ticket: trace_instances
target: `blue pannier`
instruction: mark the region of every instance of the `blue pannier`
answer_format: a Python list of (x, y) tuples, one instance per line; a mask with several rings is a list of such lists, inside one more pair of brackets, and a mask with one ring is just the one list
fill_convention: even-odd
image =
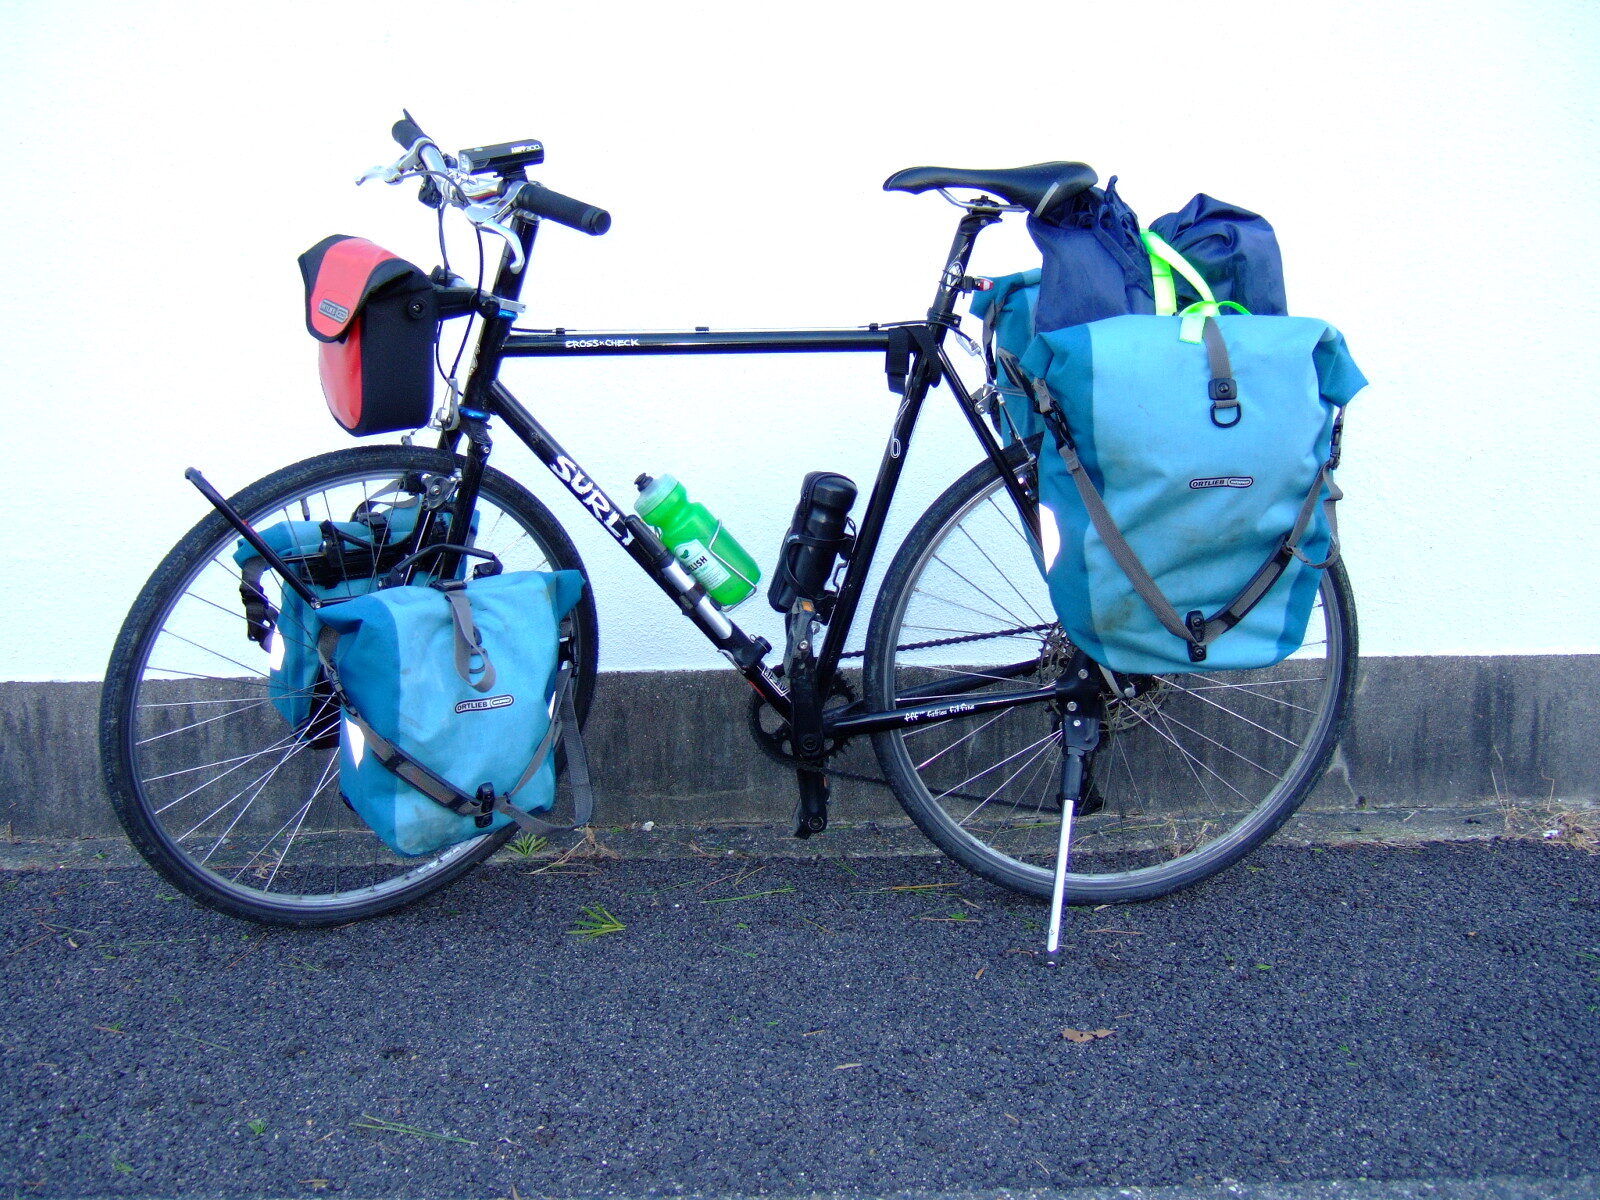
[[(268, 618), (268, 599), (261, 582), (268, 565), (242, 537), (233, 556), (241, 571), (241, 591), (252, 640), (262, 641), (269, 655), (268, 694), (273, 706), (294, 729), (303, 729), (312, 713), (320, 670), (316, 647), (321, 625), (317, 615), (293, 588), (283, 588), (275, 621)], [(415, 503), (382, 509), (382, 520), (333, 522), (334, 527), (342, 537), (341, 548), (358, 552), (376, 539), (381, 545), (411, 537), (421, 508)], [(273, 551), (291, 561), (321, 555), (327, 535), (322, 522), (289, 520), (267, 527), (259, 534)], [(379, 585), (377, 572), (350, 575), (324, 586), (312, 582), (311, 590), (322, 599), (346, 599), (373, 591)]]
[[(550, 810), (555, 800), (558, 685), (562, 621), (580, 600), (585, 584), (580, 572), (522, 572), (499, 574), (462, 583), (384, 588), (319, 611), (326, 629), (319, 648), (345, 707), (340, 733), (340, 789), (349, 804), (391, 849), (404, 856), (424, 855), (501, 828), (522, 813)], [(482, 811), (469, 814), (447, 806), (450, 794), (483, 800)]]
[(1023, 358), (1024, 371), (1040, 382), (1055, 446), (1040, 455), (1041, 533), (1050, 596), (1068, 636), (1103, 665), (1129, 674), (1267, 667), (1300, 648), (1324, 567), (1336, 552), (1330, 505), (1339, 495), (1330, 474), (1337, 461), (1336, 423), (1344, 406), (1366, 382), (1337, 331), (1322, 320), (1292, 317), (1193, 314), (1186, 316), (1122, 316), (1041, 334)]
[[(295, 730), (323, 735), (322, 715), (332, 698), (321, 675), (316, 646), (323, 623), (295, 590), (283, 587), (275, 619), (269, 613), (270, 602), (261, 584), (267, 570), (266, 561), (241, 537), (233, 556), (241, 575), (241, 593), (251, 640), (261, 642), (269, 655), (268, 694), (275, 709)], [(390, 505), (374, 504), (361, 519), (330, 523), (340, 537), (337, 550), (329, 545), (328, 523), (305, 520), (283, 521), (258, 531), (269, 547), (292, 564), (310, 560), (319, 564), (307, 583), (314, 594), (324, 600), (343, 600), (372, 592), (380, 586), (382, 572), (373, 568), (371, 555), (364, 549), (376, 543), (381, 553), (412, 538), (422, 509), (416, 498)], [(392, 562), (401, 551), (389, 550)], [(471, 525), (476, 532), (477, 513)]]
[(970, 312), (983, 322), (983, 344), (990, 372), (996, 382), (1000, 405), (995, 421), (1007, 440), (1025, 440), (1042, 431), (1043, 427), (1020, 373), (1020, 360), (1035, 335), (1035, 313), (1040, 288), (1041, 270), (1036, 269), (994, 278), (988, 290), (974, 292)]

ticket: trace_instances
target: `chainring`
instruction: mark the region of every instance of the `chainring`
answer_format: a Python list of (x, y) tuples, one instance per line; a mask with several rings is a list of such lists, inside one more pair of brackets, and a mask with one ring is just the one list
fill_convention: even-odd
[[(748, 721), (750, 732), (757, 745), (767, 757), (787, 767), (794, 768), (798, 762), (792, 748), (792, 732), (788, 722), (780, 719), (758, 694), (751, 693), (748, 711)], [(827, 701), (842, 700), (850, 704), (858, 698), (855, 691), (841, 675), (835, 674), (827, 696)], [(848, 744), (849, 738), (826, 738), (823, 753), (825, 758), (835, 755)], [(782, 678), (784, 669), (780, 666), (773, 671), (777, 677)]]

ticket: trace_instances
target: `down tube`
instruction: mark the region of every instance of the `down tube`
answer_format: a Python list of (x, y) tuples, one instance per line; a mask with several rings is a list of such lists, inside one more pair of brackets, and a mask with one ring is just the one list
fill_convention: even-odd
[(587, 511), (738, 670), (771, 707), (786, 718), (790, 712), (787, 694), (763, 658), (769, 647), (763, 640), (750, 638), (721, 611), (642, 520), (614, 503), (519, 402), (498, 382), (492, 390), (492, 409), (567, 488)]

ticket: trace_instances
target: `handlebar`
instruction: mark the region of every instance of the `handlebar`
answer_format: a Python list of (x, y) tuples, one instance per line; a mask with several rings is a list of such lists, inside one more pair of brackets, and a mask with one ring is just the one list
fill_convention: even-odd
[(537, 184), (525, 183), (513, 195), (512, 206), (519, 211), (546, 218), (592, 236), (604, 234), (611, 226), (611, 217), (608, 211), (567, 196)]
[[(391, 129), (392, 138), (407, 152), (394, 166), (373, 168), (363, 179), (378, 178), (393, 184), (418, 175), (426, 179), (421, 199), (431, 207), (442, 208), (446, 203), (464, 209), (468, 218), (481, 228), (500, 235), (512, 246), (516, 270), (520, 269), (521, 250), (505, 222), (515, 214), (547, 219), (595, 237), (609, 230), (612, 218), (606, 210), (525, 180), (521, 164), (543, 161), (543, 149), (536, 143), (511, 147), (522, 156), (501, 161), (496, 169), (477, 171), (464, 153), (460, 163), (444, 154), (407, 111), (403, 116)], [(537, 151), (537, 158), (526, 152), (531, 148)]]
[(417, 141), (432, 141), (420, 128), (411, 117), (409, 113), (403, 110), (404, 115), (402, 119), (394, 124), (391, 131), (392, 137), (403, 149), (410, 150)]

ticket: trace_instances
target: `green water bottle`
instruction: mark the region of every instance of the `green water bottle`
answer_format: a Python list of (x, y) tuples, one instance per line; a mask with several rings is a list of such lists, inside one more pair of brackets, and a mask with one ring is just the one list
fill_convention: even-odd
[(752, 595), (760, 578), (760, 568), (704, 505), (690, 501), (682, 484), (669, 474), (654, 479), (643, 473), (634, 481), (640, 492), (634, 507), (643, 520), (657, 529), (667, 547), (720, 607), (731, 609)]

